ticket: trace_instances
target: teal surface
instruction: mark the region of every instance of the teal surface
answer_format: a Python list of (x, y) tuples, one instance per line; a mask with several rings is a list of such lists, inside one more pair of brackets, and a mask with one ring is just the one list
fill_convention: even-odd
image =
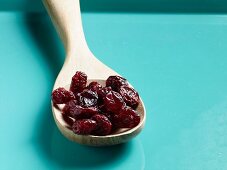
[(227, 15), (204, 15), (136, 14), (86, 13), (82, 15), (85, 32), (90, 48), (99, 59), (117, 71), (128, 79), (140, 93), (145, 103), (147, 111), (147, 120), (145, 128), (140, 135), (128, 143), (112, 147), (96, 148), (81, 146), (69, 141), (62, 136), (54, 123), (50, 108), (50, 94), (56, 76), (64, 61), (64, 50), (50, 21), (46, 14), (40, 14), (4, 12), (0, 12), (0, 87), (1, 91), (0, 100), (1, 113), (0, 126), (0, 170), (18, 170), (33, 169), (38, 170), (67, 169), (122, 170), (227, 170), (227, 164), (227, 49)]
[[(118, 13), (119, 12), (140, 12), (144, 13), (151, 12), (157, 12), (166, 13), (166, 12), (179, 13), (227, 13), (227, 0), (113, 0), (80, 0), (81, 6), (82, 11), (91, 12), (114, 12)], [(44, 11), (43, 5), (41, 0), (32, 0), (32, 4), (30, 0), (0, 0), (0, 11), (4, 10), (7, 11), (28, 11), (32, 12), (36, 11)]]

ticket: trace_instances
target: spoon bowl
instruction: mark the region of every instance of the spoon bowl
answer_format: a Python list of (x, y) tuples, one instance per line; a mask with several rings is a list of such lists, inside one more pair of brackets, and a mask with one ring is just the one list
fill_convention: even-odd
[[(60, 36), (63, 42), (66, 52), (66, 56), (64, 64), (55, 82), (53, 89), (54, 90), (60, 87), (64, 87), (69, 90), (69, 84), (73, 75), (78, 71), (82, 71), (86, 73), (89, 78), (88, 83), (92, 81), (96, 81), (105, 86), (105, 81), (109, 76), (114, 75), (120, 75), (104, 64), (95, 57), (88, 47), (83, 31), (81, 17), (79, 0), (69, 0), (65, 1), (61, 0), (43, 0), (45, 6)], [(119, 129), (113, 132), (112, 134), (104, 136), (84, 135), (78, 135), (74, 133), (70, 128), (73, 120), (70, 118), (65, 118), (62, 114), (60, 110), (56, 108), (52, 105), (53, 116), (57, 126), (63, 135), (69, 139), (75, 142), (86, 145), (95, 146), (100, 146), (120, 144), (121, 143), (126, 142), (136, 136), (143, 128), (145, 123), (146, 117), (146, 113), (144, 105), (142, 100), (140, 97), (140, 103), (136, 110), (140, 114), (141, 118), (140, 123), (135, 127), (131, 129)]]
[[(95, 146), (101, 146), (114, 145), (126, 142), (128, 141), (140, 133), (140, 132), (144, 126), (145, 120), (145, 109), (142, 101), (140, 98), (140, 102), (136, 110), (137, 112), (140, 116), (140, 123), (135, 127), (131, 129), (129, 128), (123, 128), (117, 129), (114, 131), (109, 135), (104, 136), (84, 135), (78, 135), (74, 133), (71, 129), (73, 119), (64, 117), (61, 112), (60, 109), (58, 109), (52, 105), (52, 109), (54, 118), (58, 128), (64, 136), (73, 141), (84, 145)], [(105, 80), (98, 80), (90, 79), (89, 81), (88, 79), (88, 84), (93, 81), (97, 81), (98, 82), (103, 86), (105, 86)], [(70, 85), (68, 85), (64, 87), (66, 88), (64, 89), (69, 89)]]

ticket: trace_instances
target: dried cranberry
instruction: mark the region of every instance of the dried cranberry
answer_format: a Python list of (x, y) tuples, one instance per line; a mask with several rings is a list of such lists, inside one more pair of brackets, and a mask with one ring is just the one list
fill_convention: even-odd
[(97, 92), (102, 89), (102, 85), (97, 82), (91, 82), (88, 86), (87, 88), (95, 92)]
[(85, 90), (77, 95), (77, 99), (80, 105), (84, 107), (88, 107), (95, 106), (97, 105), (98, 97), (97, 93), (87, 89), (85, 89)]
[(98, 107), (100, 114), (102, 114), (106, 116), (111, 122), (112, 118), (112, 117), (114, 113), (112, 113), (106, 109), (105, 105), (99, 105)]
[(77, 101), (76, 103), (75, 100), (71, 100), (73, 101), (68, 102), (63, 109), (63, 114), (65, 114), (73, 118), (78, 119), (90, 118), (94, 115), (98, 113), (98, 109), (96, 107), (92, 107), (84, 108), (81, 106), (77, 105)]
[(86, 135), (91, 134), (91, 132), (95, 129), (96, 129), (97, 124), (96, 121), (89, 119), (81, 119), (83, 120), (79, 120), (75, 121), (72, 127), (73, 132), (76, 134), (82, 135)]
[(109, 112), (102, 112), (103, 116), (104, 115), (112, 122), (114, 114)]
[(117, 114), (122, 107), (125, 106), (125, 102), (123, 100), (122, 96), (118, 93), (114, 91), (111, 91), (105, 96), (104, 101), (104, 106), (106, 107), (107, 111), (112, 112), (116, 114)]
[(70, 87), (70, 91), (71, 91), (75, 94), (76, 94), (83, 91), (86, 86), (87, 80), (87, 75), (84, 73), (80, 71), (77, 71), (75, 75), (72, 78)]
[(68, 102), (67, 102), (64, 107), (62, 111), (63, 111), (63, 114), (71, 115), (71, 113), (73, 113), (74, 106), (75, 108), (78, 104), (77, 100), (72, 100)]
[(98, 98), (99, 96), (98, 101), (99, 105), (102, 105), (104, 101), (104, 99), (106, 96), (112, 89), (111, 87), (105, 87), (101, 88), (98, 92)]
[(118, 76), (109, 76), (107, 80), (106, 79), (106, 84), (107, 88), (109, 85), (113, 90), (118, 92), (120, 87), (123, 85), (128, 85), (128, 83), (126, 79), (122, 77)]
[(138, 125), (140, 121), (140, 116), (136, 111), (129, 107), (126, 107), (122, 109), (119, 113), (119, 114), (114, 115), (113, 118), (114, 126), (118, 128), (132, 128)]
[(63, 113), (62, 118), (66, 124), (65, 126), (69, 129), (73, 130), (72, 129), (72, 126), (74, 122), (74, 120), (72, 118), (65, 114), (64, 115)]
[(54, 104), (63, 104), (71, 100), (75, 99), (75, 97), (73, 93), (69, 91), (68, 91), (65, 89), (61, 87), (57, 89), (52, 92), (52, 100)]
[(63, 88), (59, 88), (53, 91), (52, 96), (52, 100), (55, 108), (60, 106), (57, 104), (66, 104), (62, 110), (63, 118), (67, 123), (74, 133), (84, 135), (92, 134), (93, 135), (107, 135), (118, 128), (132, 128), (138, 125), (140, 121), (140, 115), (134, 110), (138, 105), (140, 101), (138, 93), (131, 87), (130, 88), (127, 81), (125, 78), (118, 76), (110, 76), (106, 81), (106, 87), (102, 87), (102, 85), (97, 82), (93, 81), (86, 88), (87, 80), (87, 75), (81, 71), (77, 71), (73, 77), (71, 83), (70, 87), (70, 91), (68, 91)]
[(138, 106), (139, 102), (139, 96), (137, 92), (131, 87), (127, 86), (123, 85), (125, 86), (121, 86), (119, 92), (123, 98), (126, 104), (131, 107), (135, 109)]
[(97, 126), (95, 130), (93, 132), (94, 135), (106, 135), (110, 134), (112, 128), (112, 124), (106, 116), (101, 114), (98, 114), (94, 115), (91, 119), (97, 122)]

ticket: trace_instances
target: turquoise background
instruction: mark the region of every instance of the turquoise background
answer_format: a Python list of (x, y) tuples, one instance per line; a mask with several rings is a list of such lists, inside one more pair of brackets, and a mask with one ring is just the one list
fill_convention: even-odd
[(0, 126), (0, 170), (18, 170), (33, 169), (38, 170), (63, 169), (126, 170), (227, 170), (227, 164), (227, 68), (227, 16), (223, 14), (197, 14), (193, 13), (177, 14), (179, 11), (171, 13), (157, 13), (140, 11), (146, 1), (143, 0), (140, 7), (123, 12), (119, 9), (108, 12), (96, 9), (83, 12), (82, 17), (86, 38), (91, 49), (98, 58), (124, 76), (132, 83), (139, 92), (145, 103), (147, 111), (147, 120), (145, 128), (140, 135), (128, 143), (111, 147), (96, 148), (82, 146), (69, 141), (61, 135), (53, 121), (50, 105), (50, 93), (56, 77), (63, 63), (64, 57), (64, 51), (61, 43), (46, 12), (42, 12), (41, 4), (33, 12), (33, 5), (41, 2), (35, 1), (29, 12), (23, 12), (27, 9), (25, 1), (12, 1), (8, 2), (17, 2), (18, 6), (2, 1), (0, 16), (0, 87), (1, 91), (0, 100), (1, 113)]
[[(227, 13), (227, 0), (80, 0), (81, 6), (82, 11), (89, 12), (140, 12), (144, 13), (151, 12), (170, 12), (177, 13), (181, 12), (204, 13)], [(41, 0), (0, 0), (0, 10), (13, 11), (24, 11), (37, 12), (44, 11), (43, 5)]]

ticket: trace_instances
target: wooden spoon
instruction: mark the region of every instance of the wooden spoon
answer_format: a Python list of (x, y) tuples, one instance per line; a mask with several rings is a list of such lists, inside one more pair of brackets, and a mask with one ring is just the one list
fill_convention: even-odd
[[(77, 71), (82, 71), (87, 74), (89, 79), (88, 82), (93, 80), (97, 81), (102, 84), (105, 84), (105, 80), (111, 75), (120, 75), (105, 65), (96, 58), (89, 49), (87, 45), (83, 31), (81, 19), (80, 7), (79, 0), (43, 0), (46, 8), (61, 38), (64, 44), (66, 52), (66, 56), (64, 64), (58, 76), (54, 85), (53, 89), (60, 87), (68, 88), (71, 82), (71, 78), (75, 73)], [(52, 109), (54, 118), (57, 125), (62, 134), (69, 139), (75, 142), (82, 144), (94, 146), (113, 145), (125, 142), (131, 139), (137, 135), (142, 129), (144, 125), (146, 116), (145, 108), (142, 99), (136, 111), (141, 115), (141, 122), (135, 127), (131, 129), (120, 129), (110, 135), (104, 136), (83, 135), (79, 135), (75, 134), (70, 130), (68, 122), (64, 120), (61, 112), (52, 105)]]

